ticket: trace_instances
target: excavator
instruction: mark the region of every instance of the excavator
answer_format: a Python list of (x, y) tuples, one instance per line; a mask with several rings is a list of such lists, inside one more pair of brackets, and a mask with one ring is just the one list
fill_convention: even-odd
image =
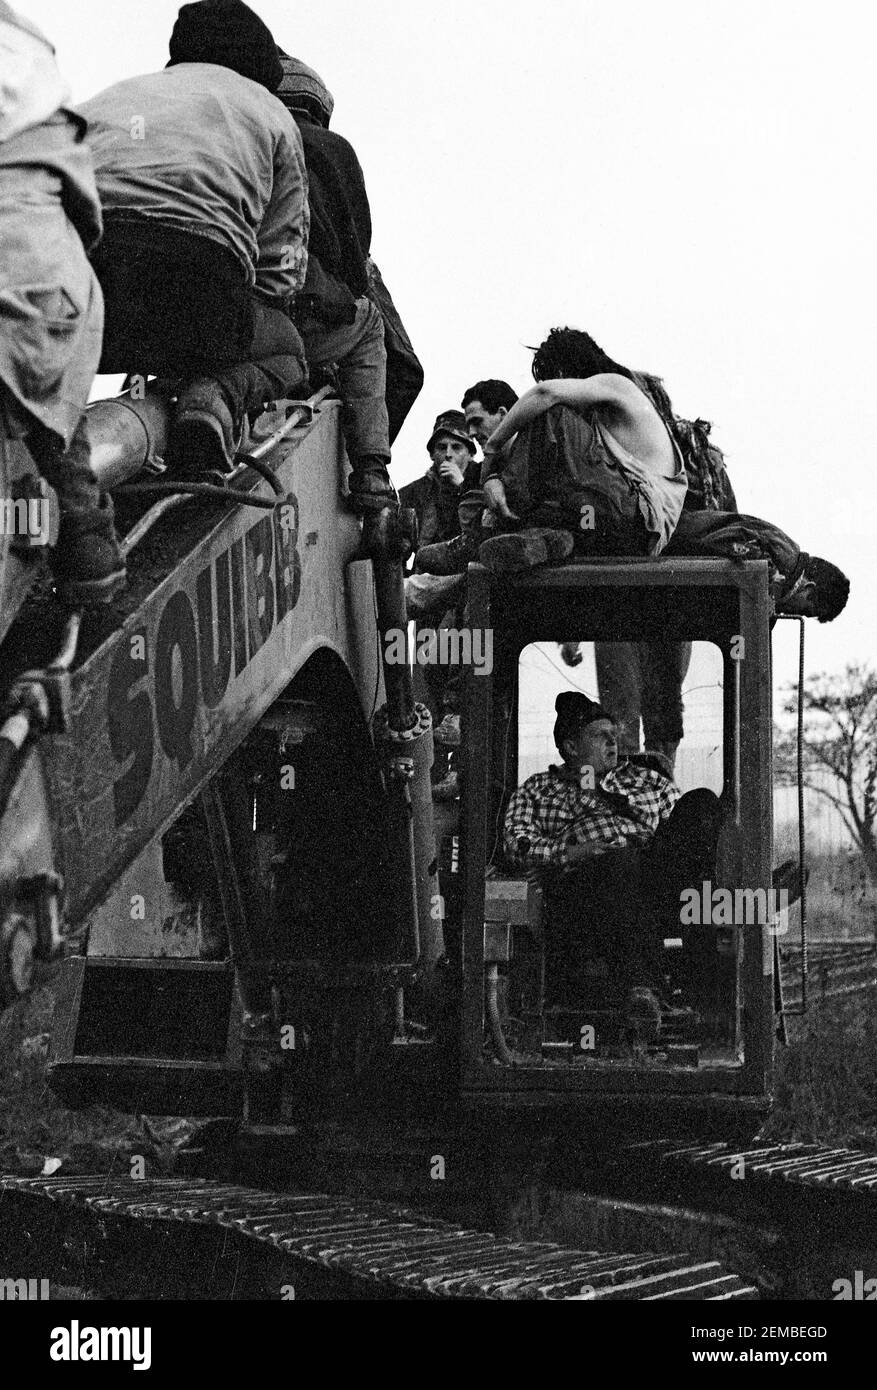
[[(525, 1147), (576, 1120), (576, 1133), (754, 1133), (770, 1102), (774, 1042), (771, 764), (770, 619), (767, 562), (680, 559), (581, 560), (499, 580), (477, 564), (468, 568), (468, 624), (492, 639), (493, 670), (464, 670), (461, 800), (449, 813), (431, 800), (432, 720), (399, 653), (406, 624), (403, 569), (416, 544), (414, 514), (385, 511), (365, 524), (349, 509), (339, 404), (328, 387), (305, 400), (273, 402), (251, 425), (232, 474), (190, 482), (169, 477), (163, 461), (170, 401), (153, 386), (88, 407), (94, 469), (114, 498), (129, 569), (129, 589), (104, 612), (66, 613), (53, 597), (40, 544), (10, 548), (3, 577), (0, 682), (0, 990), (7, 1005), (51, 970), (56, 1001), (49, 1080), (69, 1106), (98, 1101), (133, 1113), (220, 1117), (268, 1139), (328, 1129), (382, 1123), (390, 1144), (406, 1127), (442, 1128), (492, 1146), (501, 1122)], [(686, 992), (661, 1038), (631, 1038), (602, 995), (611, 966), (597, 955), (582, 962), (583, 991), (572, 1003), (549, 996), (559, 931), (541, 887), (504, 865), (498, 826), (531, 756), (526, 668), (546, 643), (644, 639), (657, 627), (671, 640), (694, 640), (713, 654), (714, 727), (710, 776), (725, 809), (714, 885), (754, 895), (757, 910), (743, 920), (704, 922), (666, 941), (668, 988)], [(25, 461), (12, 495), (40, 494)]]

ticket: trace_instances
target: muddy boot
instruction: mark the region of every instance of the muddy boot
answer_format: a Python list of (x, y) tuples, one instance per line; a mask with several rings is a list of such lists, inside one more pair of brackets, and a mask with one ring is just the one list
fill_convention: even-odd
[(466, 573), (469, 563), (478, 559), (478, 540), (467, 534), (461, 534), (447, 541), (439, 542), (421, 547), (416, 553), (415, 568), (417, 572), (439, 576), (461, 575)]
[(113, 500), (106, 494), (102, 494), (99, 506), (85, 508), (67, 507), (61, 513), (58, 540), (53, 552), (51, 563), (60, 599), (72, 608), (107, 603), (126, 586), (126, 563), (113, 527)]
[(521, 531), (501, 534), (483, 542), (479, 549), (479, 559), (485, 567), (495, 573), (521, 571), (560, 561), (568, 557), (573, 552), (574, 540), (569, 531), (546, 528), (529, 528)]
[(352, 471), (349, 481), (351, 503), (354, 511), (360, 515), (376, 513), (386, 508), (398, 510), (399, 500), (389, 476), (387, 462), (383, 457), (376, 455), (364, 455), (352, 461)]
[(236, 449), (236, 434), (235, 423), (221, 387), (212, 378), (200, 378), (190, 384), (180, 393), (171, 430), (168, 450), (170, 463), (178, 474), (194, 477), (209, 471), (230, 472), (233, 468)]

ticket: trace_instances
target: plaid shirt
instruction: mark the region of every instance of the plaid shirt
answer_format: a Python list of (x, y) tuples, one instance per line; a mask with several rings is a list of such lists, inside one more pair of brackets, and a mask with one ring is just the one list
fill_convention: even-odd
[(651, 840), (662, 821), (668, 817), (681, 794), (674, 781), (656, 769), (625, 760), (603, 777), (595, 791), (583, 791), (577, 779), (567, 777), (558, 766), (530, 777), (511, 799), (505, 818), (504, 853), (515, 866), (529, 871), (546, 867), (566, 868), (569, 864), (568, 848), (575, 844), (600, 843), (612, 849), (645, 844)]

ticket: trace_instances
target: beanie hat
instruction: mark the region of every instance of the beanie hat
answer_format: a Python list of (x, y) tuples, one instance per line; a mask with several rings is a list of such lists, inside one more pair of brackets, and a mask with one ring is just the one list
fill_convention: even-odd
[(303, 109), (308, 112), (324, 126), (328, 128), (334, 108), (334, 98), (317, 72), (301, 61), (288, 55), (278, 48), (278, 54), (284, 76), (275, 94), (291, 112)]
[(272, 34), (262, 20), (241, 0), (199, 0), (181, 7), (171, 36), (169, 65), (190, 62), (211, 63), (229, 68), (275, 92), (280, 84), (283, 74)]
[(554, 740), (558, 748), (562, 753), (562, 744), (566, 739), (576, 737), (581, 730), (589, 724), (599, 720), (612, 720), (612, 715), (597, 702), (580, 692), (564, 691), (557, 696), (555, 706), (557, 718), (554, 729)]

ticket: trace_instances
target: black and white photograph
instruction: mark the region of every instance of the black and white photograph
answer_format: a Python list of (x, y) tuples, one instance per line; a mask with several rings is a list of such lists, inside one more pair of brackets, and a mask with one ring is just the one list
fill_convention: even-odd
[(241, 1306), (307, 1302), (575, 1302), (626, 1305), (574, 1324), (611, 1354), (657, 1323), (631, 1303), (661, 1304), (675, 1364), (835, 1364), (863, 1322), (826, 1304), (877, 1301), (877, 604), (873, 579), (877, 418), (873, 24), (860, 6), (689, 0), (367, 0), (0, 0), (0, 1326), (15, 1339), (17, 1304), (42, 1305), (26, 1364), (113, 1362), (163, 1373), (175, 1307), (230, 1302), (229, 1333), (257, 1315), (269, 1344), (312, 1333), (307, 1313)]

